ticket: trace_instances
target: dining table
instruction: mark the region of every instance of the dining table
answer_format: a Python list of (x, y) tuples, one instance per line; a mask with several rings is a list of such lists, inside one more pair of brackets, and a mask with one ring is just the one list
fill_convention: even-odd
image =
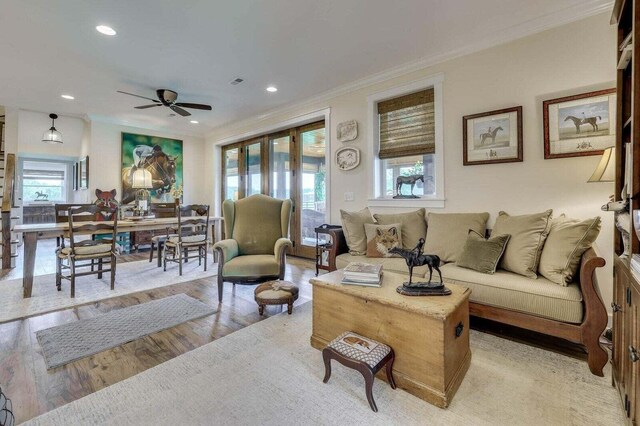
[[(13, 232), (23, 234), (24, 241), (23, 276), (23, 298), (30, 298), (32, 294), (37, 244), (39, 238), (48, 238), (53, 237), (68, 236), (68, 232), (69, 226), (68, 222), (56, 223), (20, 224), (14, 225)], [(117, 220), (117, 233), (125, 232), (146, 231), (173, 229), (177, 228), (178, 222), (178, 217), (173, 217), (169, 218), (153, 218), (137, 220), (129, 218), (125, 218)], [(211, 235), (212, 243), (216, 242), (218, 237), (222, 234), (221, 225), (223, 221), (223, 217), (209, 216), (209, 223), (211, 227)], [(104, 224), (114, 223), (109, 221), (103, 221), (101, 222), (82, 222), (83, 225), (103, 223)], [(95, 230), (86, 234), (96, 234)]]

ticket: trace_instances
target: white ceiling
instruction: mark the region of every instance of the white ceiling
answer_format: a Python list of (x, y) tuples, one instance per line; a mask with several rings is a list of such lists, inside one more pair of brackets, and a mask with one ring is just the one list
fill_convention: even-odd
[[(413, 61), (447, 54), (486, 41), (512, 37), (583, 17), (611, 6), (611, 0), (314, 0), (246, 0), (224, 1), (200, 0), (64, 0), (3, 0), (0, 4), (0, 104), (49, 113), (89, 115), (94, 118), (134, 125), (194, 134), (205, 134), (216, 126), (255, 115), (314, 96), (361, 78)], [(179, 101), (213, 104), (212, 112), (196, 111), (192, 116), (202, 124), (192, 126), (186, 118), (168, 116), (167, 108), (136, 110), (132, 107), (148, 102), (116, 93), (120, 89), (154, 98), (154, 89), (163, 87), (179, 91)], [(93, 29), (100, 24), (110, 25), (118, 31), (117, 37), (106, 37)], [(229, 86), (229, 81), (238, 76), (246, 80), (239, 86)], [(63, 92), (75, 95), (76, 101), (65, 101), (59, 97)], [(265, 86), (275, 84), (279, 90), (276, 94), (266, 93)]]

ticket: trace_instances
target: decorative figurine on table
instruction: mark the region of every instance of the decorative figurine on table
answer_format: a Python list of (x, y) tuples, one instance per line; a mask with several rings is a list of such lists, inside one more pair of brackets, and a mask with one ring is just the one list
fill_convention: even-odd
[[(424, 238), (420, 238), (416, 246), (412, 249), (408, 250), (396, 247), (389, 250), (389, 253), (397, 254), (404, 258), (409, 270), (409, 281), (404, 283), (396, 289), (398, 293), (411, 296), (416, 296), (435, 295), (439, 296), (451, 294), (451, 290), (445, 287), (443, 283), (441, 272), (439, 268), (440, 262), (440, 258), (436, 255), (423, 254), (423, 249), (425, 241)], [(418, 282), (414, 283), (412, 280), (413, 268), (425, 265), (429, 267), (429, 278), (428, 282)], [(433, 268), (437, 271), (440, 279), (439, 283), (431, 283)]]

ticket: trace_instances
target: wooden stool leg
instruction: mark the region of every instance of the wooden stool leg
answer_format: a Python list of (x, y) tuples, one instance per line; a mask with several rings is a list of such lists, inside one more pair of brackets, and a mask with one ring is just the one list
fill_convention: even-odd
[(103, 265), (103, 260), (101, 257), (98, 261), (98, 279), (102, 279), (103, 275), (102, 273)]
[[(179, 257), (179, 275), (182, 276), (182, 268), (183, 254), (183, 250), (178, 247), (175, 249), (178, 251)], [(185, 260), (188, 261), (188, 259)]]
[(75, 273), (75, 264), (73, 260), (70, 260), (71, 272), (70, 280), (70, 284), (71, 298), (75, 298), (75, 278), (76, 280)]
[(289, 303), (288, 304), (288, 314), (291, 315), (292, 313), (293, 303), (291, 302)]
[(158, 242), (157, 251), (158, 249), (157, 260), (157, 267), (161, 267), (162, 265), (162, 254), (164, 245), (162, 242)]
[(264, 311), (265, 305), (261, 304), (259, 306), (259, 314), (261, 317), (264, 313)]
[(325, 348), (322, 352), (325, 368), (325, 375), (323, 381), (323, 383), (327, 383), (329, 381), (331, 374), (331, 354), (330, 350), (326, 349)]
[(393, 350), (391, 353), (391, 358), (387, 361), (385, 369), (386, 371), (387, 379), (392, 389), (396, 389), (396, 385), (394, 380), (393, 375), (392, 369), (395, 357)]
[(369, 368), (365, 367), (359, 371), (364, 375), (365, 383), (365, 387), (367, 399), (370, 405), (371, 409), (375, 412), (379, 411), (378, 410), (374, 400), (372, 392), (374, 380), (374, 374)]

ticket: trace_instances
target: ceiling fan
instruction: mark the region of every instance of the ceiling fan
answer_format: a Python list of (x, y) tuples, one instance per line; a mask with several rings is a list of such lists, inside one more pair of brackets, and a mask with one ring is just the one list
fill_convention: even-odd
[(134, 107), (137, 109), (145, 109), (160, 106), (165, 106), (184, 117), (192, 115), (183, 108), (205, 110), (209, 111), (213, 109), (210, 105), (191, 103), (176, 102), (178, 96), (177, 92), (167, 89), (158, 89), (156, 92), (158, 99), (154, 99), (139, 95), (118, 90), (117, 92), (120, 93), (148, 100), (154, 102), (153, 104), (144, 105)]

